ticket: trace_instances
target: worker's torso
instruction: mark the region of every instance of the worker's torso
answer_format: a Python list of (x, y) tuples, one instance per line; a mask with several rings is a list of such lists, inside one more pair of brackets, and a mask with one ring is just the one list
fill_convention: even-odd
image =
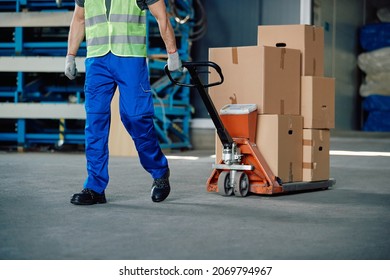
[[(120, 56), (127, 56), (146, 57), (146, 12), (141, 10), (138, 6), (135, 0), (85, 0), (84, 4), (87, 47), (87, 57), (93, 57), (102, 56), (111, 51), (114, 54)], [(110, 2), (110, 8), (107, 7), (107, 1)]]

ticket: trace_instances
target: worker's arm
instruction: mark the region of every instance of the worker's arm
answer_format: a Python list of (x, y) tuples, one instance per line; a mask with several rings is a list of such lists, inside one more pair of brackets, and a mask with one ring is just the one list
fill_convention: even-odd
[(68, 39), (68, 54), (71, 54), (76, 55), (81, 43), (84, 39), (85, 33), (85, 23), (84, 8), (79, 6), (76, 3), (70, 27)]
[(168, 53), (173, 53), (177, 51), (174, 31), (168, 17), (164, 0), (160, 0), (148, 6), (149, 9), (151, 13), (155, 18), (158, 24), (161, 36), (165, 44)]
[(177, 70), (181, 70), (181, 62), (178, 53), (177, 49), (175, 36), (173, 28), (170, 22), (168, 17), (164, 0), (160, 0), (148, 6), (151, 13), (155, 18), (158, 24), (160, 33), (165, 45), (168, 55), (168, 66), (169, 70), (173, 71)]
[(68, 46), (66, 59), (65, 66), (65, 75), (71, 80), (75, 79), (77, 74), (77, 70), (75, 60), (80, 45), (84, 39), (85, 33), (85, 23), (84, 8), (79, 6), (76, 3), (70, 27), (68, 38)]

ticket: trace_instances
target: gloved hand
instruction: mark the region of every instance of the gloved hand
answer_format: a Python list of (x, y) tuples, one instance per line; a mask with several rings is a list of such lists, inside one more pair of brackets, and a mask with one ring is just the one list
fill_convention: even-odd
[(176, 52), (172, 53), (168, 53), (168, 58), (167, 63), (169, 72), (170, 71), (178, 71), (182, 72), (182, 64), (177, 50)]
[(65, 75), (71, 80), (75, 79), (77, 74), (77, 70), (76, 66), (75, 57), (74, 55), (68, 55), (66, 56), (65, 69)]

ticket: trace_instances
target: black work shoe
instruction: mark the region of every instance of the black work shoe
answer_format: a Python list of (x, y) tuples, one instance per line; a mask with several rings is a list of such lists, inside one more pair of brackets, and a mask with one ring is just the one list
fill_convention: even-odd
[(84, 189), (79, 193), (77, 193), (73, 195), (70, 201), (72, 204), (79, 205), (90, 205), (102, 203), (106, 203), (106, 200), (104, 192), (100, 194), (90, 189)]
[(169, 168), (168, 170), (162, 178), (156, 179), (154, 181), (152, 187), (151, 193), (151, 197), (153, 202), (160, 202), (166, 199), (168, 196), (170, 192), (170, 188), (169, 179), (170, 173)]

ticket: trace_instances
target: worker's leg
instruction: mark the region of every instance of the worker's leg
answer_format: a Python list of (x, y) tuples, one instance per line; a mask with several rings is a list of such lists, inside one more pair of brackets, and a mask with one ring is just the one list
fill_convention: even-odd
[(120, 109), (121, 119), (128, 132), (132, 137), (139, 155), (140, 161), (145, 170), (149, 172), (154, 179), (161, 178), (168, 172), (168, 162), (161, 150), (155, 130), (153, 119), (154, 111), (152, 96), (146, 59), (142, 58), (118, 58), (115, 77), (120, 90)]
[(98, 193), (102, 193), (107, 186), (109, 180), (108, 167), (108, 159), (109, 155), (108, 146), (108, 142), (110, 123), (110, 105), (116, 86), (111, 74), (108, 70), (106, 66), (109, 60), (110, 55), (97, 58), (88, 58), (86, 62), (85, 101), (86, 116), (85, 137), (86, 147), (85, 147), (87, 163), (87, 170), (88, 176), (84, 184), (84, 188), (91, 189)]

